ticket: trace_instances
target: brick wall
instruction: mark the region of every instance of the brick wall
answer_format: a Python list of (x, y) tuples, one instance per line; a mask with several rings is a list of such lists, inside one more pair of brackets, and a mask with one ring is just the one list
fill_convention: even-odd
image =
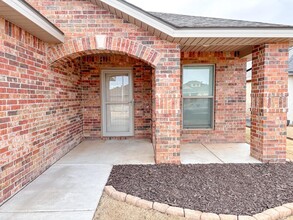
[(153, 68), (141, 61), (124, 55), (104, 54), (97, 55), (93, 55), (79, 58), (74, 62), (80, 63), (81, 69), (82, 102), (83, 104), (83, 133), (85, 138), (102, 138), (101, 129), (101, 86), (100, 77), (102, 69), (111, 68), (131, 68), (133, 75), (134, 118), (134, 138), (146, 138), (151, 139), (151, 122), (152, 114), (151, 116), (152, 100), (152, 83), (151, 79)]
[(79, 83), (79, 75), (74, 65), (69, 63), (65, 64), (56, 71), (48, 69), (46, 53), (47, 45), (38, 39), (14, 25), (0, 18), (0, 122), (0, 204), (35, 178), (63, 155), (80, 142), (82, 137), (82, 114), (80, 101), (81, 99), (81, 89)]
[(55, 1), (55, 0), (40, 1), (36, 0), (27, 0), (52, 22), (58, 26), (65, 34), (66, 41), (64, 45), (58, 46), (52, 46), (49, 61), (63, 60), (62, 55), (67, 60), (75, 58), (80, 55), (98, 53), (95, 41), (95, 35), (107, 35), (106, 51), (109, 53), (114, 51), (138, 58), (150, 64), (154, 67), (152, 95), (153, 111), (153, 128), (152, 137), (155, 153), (157, 163), (180, 163), (180, 150), (181, 128), (180, 121), (181, 117), (180, 102), (180, 49), (178, 44), (165, 41), (134, 25), (118, 17), (90, 2), (86, 0)]
[[(61, 62), (56, 63), (51, 70), (47, 52), (51, 49), (55, 49), (55, 45), (48, 45), (26, 32), (1, 19), (1, 45), (0, 61), (1, 76), (0, 100), (1, 104), (0, 121), (1, 146), (0, 150), (1, 160), (1, 180), (0, 203), (18, 191), (81, 141), (83, 136), (82, 127), (91, 124), (85, 130), (84, 136), (95, 136), (99, 128), (97, 124), (98, 119), (87, 118), (83, 124), (82, 108), (85, 103), (92, 100), (81, 101), (86, 95), (82, 91), (86, 82), (83, 76), (82, 86), (80, 75), (81, 67), (72, 61), (78, 56), (65, 53), (71, 50), (55, 50), (56, 53), (62, 52), (66, 58)], [(108, 53), (115, 50), (122, 38), (128, 40), (123, 49), (125, 54), (146, 61), (133, 63), (137, 78), (136, 94), (147, 100), (150, 105), (150, 92), (149, 83), (153, 82), (152, 93), (153, 113), (149, 110), (149, 106), (137, 101), (135, 112), (139, 120), (135, 121), (137, 137), (150, 136), (150, 127), (152, 122), (159, 121), (160, 125), (152, 133), (152, 139), (155, 145), (157, 162), (179, 162), (180, 132), (180, 124), (175, 122), (180, 120), (180, 92), (179, 88), (180, 70), (179, 62), (180, 56), (178, 45), (162, 40), (98, 7), (87, 1), (40, 1), (28, 0), (65, 33), (66, 41), (65, 46), (69, 42), (80, 48), (85, 45), (77, 40), (85, 37), (101, 34), (116, 38), (108, 42), (113, 47)], [(150, 79), (150, 68), (144, 64), (146, 62), (156, 68), (152, 79)], [(94, 54), (100, 51), (95, 50), (91, 51), (87, 48), (87, 53)], [(149, 115), (157, 116), (151, 123)], [(172, 98), (172, 103), (167, 102)]]
[(251, 102), (251, 155), (264, 162), (285, 162), (286, 158), (286, 126), (288, 99), (288, 47), (289, 47), (288, 43), (277, 43), (275, 44), (266, 44), (254, 47), (252, 55), (252, 79)]
[(181, 55), (181, 65), (192, 64), (215, 64), (215, 98), (214, 113), (215, 111), (214, 120), (214, 129), (194, 130), (190, 129), (182, 130), (182, 136), (181, 143), (208, 143), (231, 142), (245, 142), (245, 116), (246, 108), (245, 104), (246, 94), (245, 86), (246, 80), (245, 70), (246, 61), (238, 58), (233, 52), (183, 52)]

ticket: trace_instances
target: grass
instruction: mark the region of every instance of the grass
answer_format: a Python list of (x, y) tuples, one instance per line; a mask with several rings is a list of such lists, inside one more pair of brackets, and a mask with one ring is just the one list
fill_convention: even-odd
[(147, 210), (130, 205), (124, 202), (117, 201), (111, 198), (107, 195), (104, 193), (101, 199), (93, 220), (184, 220), (185, 218), (173, 216), (169, 216), (153, 210)]

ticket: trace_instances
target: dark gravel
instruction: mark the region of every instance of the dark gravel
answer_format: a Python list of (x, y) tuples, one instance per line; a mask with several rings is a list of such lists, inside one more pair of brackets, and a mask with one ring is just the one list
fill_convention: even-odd
[(293, 203), (293, 163), (287, 163), (285, 164), (229, 164), (185, 165), (124, 165), (114, 166), (108, 181), (107, 185), (112, 185), (118, 190), (145, 199), (170, 204), (168, 205), (176, 206), (198, 210), (205, 212), (211, 212), (221, 214), (250, 215), (262, 212), (267, 209), (276, 207), (286, 203)]

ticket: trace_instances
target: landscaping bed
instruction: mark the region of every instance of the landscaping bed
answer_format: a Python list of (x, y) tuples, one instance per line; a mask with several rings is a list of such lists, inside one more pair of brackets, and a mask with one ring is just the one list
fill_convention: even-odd
[(111, 185), (119, 191), (148, 200), (167, 204), (173, 206), (220, 214), (247, 215), (253, 215), (284, 204), (293, 202), (293, 163), (288, 163), (284, 164), (216, 164), (176, 165), (122, 165), (114, 166), (108, 181), (107, 185)]

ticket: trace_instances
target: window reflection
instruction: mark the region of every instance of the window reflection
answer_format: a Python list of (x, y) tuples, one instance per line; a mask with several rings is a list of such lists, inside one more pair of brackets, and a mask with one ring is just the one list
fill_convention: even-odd
[(213, 124), (213, 114), (214, 76), (214, 67), (211, 65), (204, 65), (202, 66), (187, 66), (183, 67), (183, 83), (182, 87), (183, 101), (183, 128), (187, 129), (194, 128), (212, 128)]
[(212, 96), (213, 94), (213, 74), (212, 67), (204, 68), (206, 67), (185, 67), (183, 71), (183, 91), (182, 91), (184, 96)]
[(129, 79), (127, 75), (123, 76), (107, 76), (106, 82), (108, 88), (106, 88), (107, 94), (107, 102), (128, 102), (129, 100)]

